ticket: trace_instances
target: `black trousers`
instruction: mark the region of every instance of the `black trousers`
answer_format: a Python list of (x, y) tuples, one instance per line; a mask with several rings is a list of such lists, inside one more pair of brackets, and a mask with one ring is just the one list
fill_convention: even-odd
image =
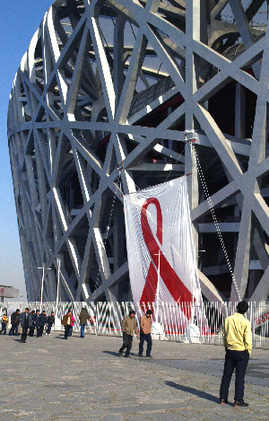
[(139, 355), (142, 355), (143, 353), (144, 341), (148, 342), (147, 343), (146, 356), (149, 357), (151, 353), (152, 345), (152, 338), (150, 333), (148, 334), (144, 334), (141, 330), (140, 335), (139, 351)]
[(66, 325), (64, 326), (65, 330), (64, 338), (67, 339), (68, 339), (68, 336), (71, 336), (70, 333), (72, 329), (72, 326), (70, 325)]
[(32, 336), (30, 337), (34, 336), (34, 333), (35, 327), (34, 326), (30, 328), (29, 331), (29, 336)]
[(46, 333), (49, 335), (51, 332), (52, 324), (48, 324), (47, 326)]
[(224, 369), (222, 380), (220, 388), (220, 399), (228, 400), (228, 396), (229, 388), (232, 376), (234, 370), (235, 368), (235, 392), (234, 401), (242, 401), (244, 397), (244, 383), (245, 375), (249, 359), (249, 355), (248, 351), (239, 351), (227, 350), (225, 358)]
[(6, 334), (7, 323), (3, 323), (2, 321), (2, 329), (0, 333), (2, 334)]
[(43, 334), (44, 329), (44, 325), (40, 326), (38, 326), (37, 329), (37, 337), (41, 337)]
[(123, 332), (123, 344), (119, 351), (119, 353), (122, 353), (126, 348), (126, 352), (125, 355), (129, 355), (131, 350), (133, 338), (133, 336), (126, 334), (128, 333)]
[(24, 326), (22, 329), (21, 340), (22, 342), (26, 342), (28, 330), (28, 327), (25, 328)]
[(12, 326), (9, 332), (9, 334), (10, 336), (15, 335), (17, 336), (18, 334), (18, 324), (12, 324)]

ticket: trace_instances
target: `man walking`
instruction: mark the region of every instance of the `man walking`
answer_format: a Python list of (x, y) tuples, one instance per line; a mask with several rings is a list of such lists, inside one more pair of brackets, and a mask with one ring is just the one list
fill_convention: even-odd
[(123, 319), (122, 325), (123, 339), (123, 344), (119, 351), (119, 354), (122, 355), (125, 348), (126, 348), (125, 357), (129, 357), (132, 345), (133, 338), (134, 332), (137, 336), (138, 335), (138, 331), (137, 322), (135, 316), (135, 312), (134, 310), (130, 310), (129, 315)]
[(41, 337), (43, 336), (44, 328), (47, 322), (47, 318), (45, 310), (43, 310), (41, 314), (41, 315), (38, 316), (36, 321), (37, 333), (37, 337)]
[(90, 321), (90, 316), (85, 306), (81, 310), (79, 317), (80, 323), (80, 337), (83, 338), (85, 337), (85, 327), (88, 321), (89, 319)]
[(38, 309), (37, 308), (35, 317), (34, 322), (34, 331), (36, 328), (36, 335), (38, 335), (38, 321), (40, 317), (40, 310)]
[(139, 357), (143, 357), (143, 353), (144, 341), (146, 341), (147, 342), (146, 357), (151, 358), (152, 340), (151, 334), (152, 324), (152, 312), (151, 310), (147, 310), (145, 315), (141, 317), (140, 328), (140, 334), (139, 353)]
[(238, 303), (237, 308), (237, 312), (226, 318), (224, 329), (224, 343), (226, 351), (224, 370), (220, 390), (220, 403), (224, 404), (228, 402), (228, 396), (229, 388), (233, 372), (235, 368), (235, 387), (234, 406), (246, 407), (249, 405), (244, 400), (244, 380), (250, 354), (252, 350), (252, 335), (250, 323), (244, 316), (248, 309), (248, 304), (244, 301)]
[(24, 343), (26, 343), (27, 336), (28, 330), (32, 325), (32, 318), (30, 314), (29, 313), (29, 308), (25, 308), (25, 313), (24, 311), (21, 315), (21, 324), (22, 328), (21, 341)]
[(55, 324), (55, 313), (52, 311), (50, 315), (49, 317), (48, 315), (47, 321), (47, 325), (46, 334), (49, 335), (50, 335), (51, 331), (52, 325)]
[(34, 331), (36, 326), (36, 322), (37, 316), (35, 310), (32, 310), (31, 313), (32, 320), (32, 324), (29, 330), (29, 336), (33, 337), (34, 335)]
[(11, 336), (15, 335), (16, 337), (18, 334), (18, 329), (20, 321), (20, 309), (17, 309), (16, 311), (11, 314), (11, 330), (10, 328), (9, 335)]

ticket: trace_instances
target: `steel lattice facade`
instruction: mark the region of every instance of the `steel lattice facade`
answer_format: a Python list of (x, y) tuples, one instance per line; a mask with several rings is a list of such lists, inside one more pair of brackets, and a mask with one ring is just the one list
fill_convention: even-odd
[[(260, 0), (102, 0), (55, 0), (35, 34), (16, 74), (11, 92), (8, 121), (8, 135), (15, 196), (28, 299), (33, 301), (40, 299), (41, 277), (37, 267), (45, 267), (44, 300), (126, 300), (131, 298), (126, 252), (122, 195), (188, 173), (190, 200), (202, 291), (209, 300), (236, 299), (244, 296), (253, 300), (267, 299), (269, 293), (268, 238), (269, 234), (268, 169), (269, 30), (267, 26), (266, 1)], [(197, 154), (214, 206), (221, 234), (217, 235), (206, 198), (206, 189), (197, 173), (195, 158)], [(194, 131), (196, 155), (192, 150), (191, 143), (186, 141), (186, 131)], [(231, 284), (231, 272), (234, 272), (235, 284)], [(224, 250), (218, 238), (223, 238)]]

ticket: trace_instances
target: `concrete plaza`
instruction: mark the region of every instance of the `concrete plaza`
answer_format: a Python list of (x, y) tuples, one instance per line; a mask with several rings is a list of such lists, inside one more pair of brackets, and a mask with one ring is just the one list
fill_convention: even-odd
[[(26, 344), (20, 343), (17, 337), (0, 336), (1, 357), (0, 366), (1, 378), (0, 421), (71, 421), (166, 421), (187, 420), (212, 421), (225, 420), (232, 421), (269, 420), (269, 375), (268, 350), (254, 350), (247, 374), (245, 400), (250, 403), (250, 408), (234, 408), (229, 404), (222, 407), (217, 402), (219, 384), (223, 366), (224, 349), (220, 346), (194, 345), (153, 341), (153, 360), (141, 359), (134, 355), (128, 359), (115, 355), (121, 344), (121, 338), (88, 336), (84, 339), (79, 338), (77, 334), (65, 341), (62, 334), (54, 333), (49, 337), (29, 338)], [(137, 353), (138, 342), (135, 338), (132, 352)], [(230, 392), (230, 401), (233, 402), (233, 386)]]

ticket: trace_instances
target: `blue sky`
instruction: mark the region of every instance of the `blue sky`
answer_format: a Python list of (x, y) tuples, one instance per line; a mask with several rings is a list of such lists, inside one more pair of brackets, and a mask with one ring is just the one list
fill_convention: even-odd
[(1, 42), (0, 57), (0, 157), (0, 192), (1, 196), (0, 203), (0, 283), (18, 287), (23, 295), (25, 295), (25, 288), (19, 240), (12, 181), (9, 159), (8, 146), (6, 131), (6, 123), (9, 95), (13, 79), (19, 65), (21, 58), (28, 46), (33, 34), (39, 25), (44, 14), (52, 3), (52, 0), (16, 0), (5, 2), (1, 5), (0, 24), (0, 38)]

